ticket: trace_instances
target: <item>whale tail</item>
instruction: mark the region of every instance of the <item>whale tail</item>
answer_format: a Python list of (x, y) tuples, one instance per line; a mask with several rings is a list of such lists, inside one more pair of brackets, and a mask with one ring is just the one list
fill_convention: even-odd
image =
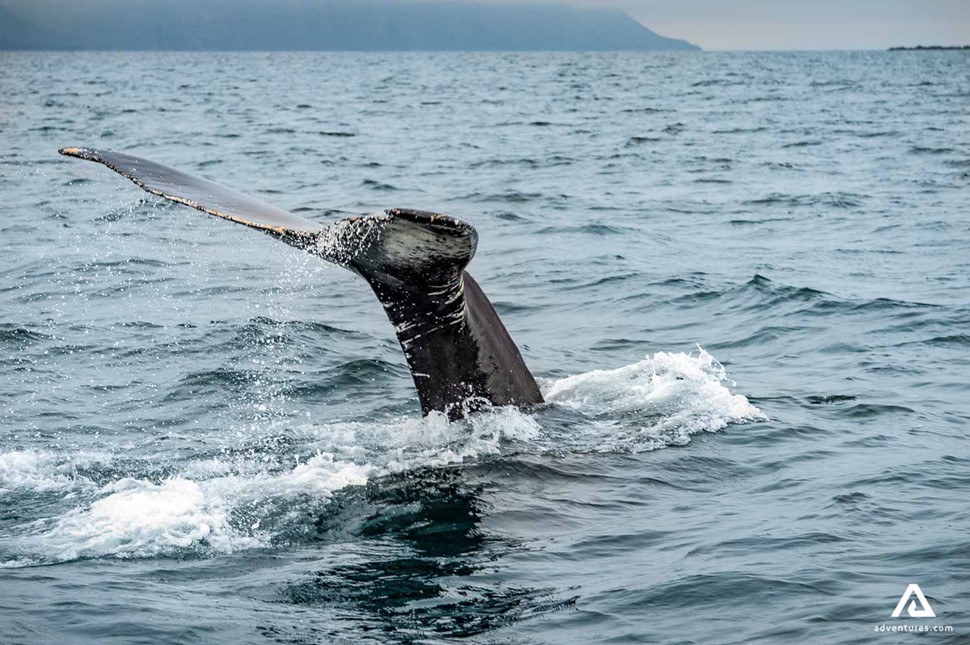
[(326, 226), (313, 222), (226, 187), (132, 155), (81, 148), (63, 148), (61, 154), (104, 164), (152, 194), (267, 233), (278, 239), (357, 273), (369, 283), (389, 317), (409, 364), (424, 412), (441, 411), (456, 419), (469, 407), (467, 401), (519, 406), (542, 403), (541, 392), (511, 338), (485, 294), (465, 269), (477, 247), (477, 231), (464, 221), (446, 215), (409, 209), (389, 209), (378, 215), (348, 218)]

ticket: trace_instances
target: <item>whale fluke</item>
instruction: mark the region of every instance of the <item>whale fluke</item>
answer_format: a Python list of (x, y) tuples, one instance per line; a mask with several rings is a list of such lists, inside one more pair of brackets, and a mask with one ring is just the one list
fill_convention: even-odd
[(282, 237), (293, 237), (292, 242), (302, 241), (311, 242), (324, 226), (265, 203), (257, 199), (211, 181), (193, 176), (155, 162), (127, 154), (110, 151), (103, 151), (80, 147), (68, 147), (60, 150), (60, 154), (100, 163), (120, 174), (148, 192), (172, 201), (195, 208), (212, 215), (261, 230)]
[(409, 364), (424, 414), (439, 410), (456, 419), (483, 400), (494, 405), (526, 405), (543, 403), (541, 392), (508, 333), (482, 289), (464, 269), (475, 254), (478, 236), (471, 224), (447, 215), (409, 209), (389, 209), (378, 215), (348, 218), (328, 225), (315, 223), (223, 186), (132, 155), (84, 148), (63, 148), (61, 154), (104, 164), (152, 194), (273, 235), (282, 241), (356, 272), (370, 284), (389, 317)]

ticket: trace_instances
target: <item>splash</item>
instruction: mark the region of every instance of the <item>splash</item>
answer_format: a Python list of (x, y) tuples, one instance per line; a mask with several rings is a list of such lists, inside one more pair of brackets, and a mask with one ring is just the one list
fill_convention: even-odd
[(55, 488), (67, 481), (67, 477), (63, 474), (54, 472), (50, 454), (27, 450), (23, 451), (12, 451), (0, 453), (0, 495), (18, 489), (44, 489)]
[[(111, 460), (105, 456), (60, 456), (40, 452), (18, 451), (0, 453), (0, 493), (66, 494), (72, 505), (63, 515), (24, 526), (17, 539), (1, 541), (0, 567), (12, 567), (96, 557), (153, 557), (186, 553), (201, 555), (275, 546), (281, 535), (313, 531), (307, 521), (320, 513), (337, 492), (394, 473), (425, 467), (441, 467), (500, 454), (507, 449), (535, 452), (639, 452), (688, 443), (692, 435), (765, 418), (742, 394), (732, 394), (725, 370), (710, 354), (700, 348), (692, 354), (659, 352), (636, 363), (611, 370), (596, 370), (546, 383), (547, 409), (529, 413), (510, 407), (488, 409), (451, 424), (443, 414), (275, 428), (295, 452), (272, 453), (267, 447), (276, 442), (255, 443), (262, 448), (222, 457), (207, 455), (180, 463), (176, 475), (161, 479), (124, 477), (101, 486), (77, 474), (86, 464)], [(565, 419), (550, 423), (549, 410), (567, 412)], [(239, 428), (228, 431), (221, 439), (239, 441)], [(250, 428), (249, 436), (265, 438), (265, 428)]]
[(233, 542), (225, 508), (218, 501), (206, 496), (198, 483), (182, 479), (171, 479), (158, 484), (132, 479), (123, 479), (103, 488), (106, 496), (96, 501), (87, 509), (73, 511), (56, 521), (53, 527), (36, 537), (48, 554), (61, 561), (106, 555), (124, 556), (147, 556), (184, 549), (196, 544), (211, 545), (222, 552), (232, 550)]
[(42, 492), (84, 487), (91, 484), (89, 480), (77, 473), (77, 469), (88, 467), (111, 460), (109, 456), (85, 453), (75, 453), (70, 458), (58, 456), (52, 452), (29, 450), (0, 451), (0, 496), (22, 491)]
[[(37, 562), (63, 561), (101, 556), (148, 557), (177, 554), (189, 549), (201, 553), (227, 553), (271, 544), (272, 533), (260, 530), (261, 519), (280, 507), (297, 510), (288, 498), (307, 495), (325, 504), (338, 489), (366, 483), (372, 468), (334, 460), (332, 454), (320, 453), (282, 473), (233, 474), (197, 481), (178, 476), (156, 483), (142, 479), (125, 478), (102, 487), (98, 492), (99, 498), (86, 508), (78, 508), (53, 521), (36, 522), (29, 528), (31, 548), (42, 553)], [(211, 459), (205, 467), (216, 469)]]
[(634, 364), (610, 370), (597, 370), (561, 379), (550, 384), (545, 395), (548, 402), (574, 410), (592, 421), (603, 441), (590, 447), (598, 451), (636, 451), (651, 450), (671, 445), (687, 445), (692, 435), (702, 432), (716, 432), (731, 424), (765, 420), (765, 415), (742, 395), (731, 393), (728, 386), (733, 386), (722, 364), (699, 346), (697, 352), (692, 354), (659, 352)]

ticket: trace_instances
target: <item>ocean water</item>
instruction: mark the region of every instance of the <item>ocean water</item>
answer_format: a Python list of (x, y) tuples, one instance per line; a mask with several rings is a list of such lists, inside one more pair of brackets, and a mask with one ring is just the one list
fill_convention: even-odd
[[(877, 632), (878, 626), (950, 626), (954, 631), (925, 634), (927, 643), (966, 643), (970, 636), (970, 57), (966, 52), (864, 53), (528, 54), (0, 53), (0, 641), (7, 643), (594, 643), (885, 643), (914, 636)], [(422, 418), (406, 364), (382, 309), (361, 279), (261, 235), (154, 198), (102, 167), (57, 156), (69, 144), (132, 152), (218, 181), (320, 222), (397, 206), (443, 211), (473, 223), (482, 241), (469, 269), (492, 299), (550, 402), (538, 410), (492, 409), (451, 425), (441, 416)], [(919, 583), (937, 618), (889, 618), (907, 585)]]

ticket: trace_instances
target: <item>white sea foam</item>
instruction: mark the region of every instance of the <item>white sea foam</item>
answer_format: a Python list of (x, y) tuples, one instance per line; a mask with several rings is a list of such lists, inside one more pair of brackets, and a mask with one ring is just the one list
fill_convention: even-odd
[(505, 443), (512, 441), (527, 442), (541, 435), (541, 428), (536, 419), (514, 408), (493, 408), (474, 415), (459, 423), (450, 423), (444, 414), (434, 412), (425, 418), (402, 417), (380, 422), (350, 422), (311, 426), (302, 429), (309, 445), (317, 449), (334, 453), (345, 459), (366, 460), (375, 466), (375, 472), (386, 473), (424, 466), (443, 466), (482, 456), (498, 454)]
[[(211, 456), (181, 464), (178, 475), (161, 480), (124, 478), (100, 487), (76, 475), (75, 469), (102, 458), (80, 455), (75, 460), (38, 452), (16, 451), (0, 453), (0, 494), (10, 490), (67, 491), (82, 503), (63, 515), (24, 527), (23, 539), (2, 545), (13, 557), (0, 564), (5, 567), (89, 557), (154, 557), (190, 549), (199, 552), (227, 552), (270, 545), (275, 535), (304, 521), (343, 488), (364, 485), (372, 478), (420, 467), (439, 467), (499, 453), (513, 441), (519, 450), (640, 451), (687, 443), (693, 433), (718, 431), (727, 425), (765, 418), (744, 396), (731, 393), (724, 368), (701, 348), (693, 354), (660, 352), (631, 365), (610, 370), (597, 370), (546, 383), (545, 394), (549, 403), (575, 412), (578, 418), (555, 430), (542, 428), (542, 413), (534, 415), (512, 408), (489, 409), (453, 424), (442, 414), (371, 421), (342, 422), (286, 428), (283, 432), (299, 448), (291, 458), (254, 451), (227, 461)], [(225, 437), (238, 441), (238, 430), (230, 430)]]
[(56, 472), (54, 463), (48, 453), (24, 450), (4, 452), (0, 453), (0, 494), (19, 489), (35, 489), (42, 490), (56, 487), (66, 482), (68, 478), (63, 474)]
[(249, 476), (231, 475), (198, 481), (177, 477), (155, 483), (146, 480), (126, 478), (107, 485), (100, 490), (101, 497), (85, 508), (76, 509), (50, 523), (35, 523), (32, 541), (49, 558), (60, 561), (97, 556), (144, 557), (168, 554), (191, 547), (220, 552), (227, 552), (266, 545), (271, 536), (259, 531), (259, 521), (238, 527), (230, 520), (233, 509), (239, 506), (292, 495), (311, 495), (322, 501), (328, 500), (335, 491), (347, 486), (365, 484), (372, 467), (335, 461), (332, 454), (320, 453), (280, 474), (261, 473)]
[(17, 491), (52, 491), (88, 486), (91, 482), (77, 474), (76, 469), (110, 461), (110, 456), (85, 453), (66, 455), (58, 455), (45, 451), (22, 450), (0, 452), (0, 495), (7, 494)]
[(352, 463), (335, 461), (333, 455), (328, 453), (319, 453), (306, 462), (295, 466), (289, 473), (270, 479), (261, 486), (264, 491), (274, 487), (282, 494), (296, 492), (314, 494), (329, 498), (333, 492), (349, 486), (365, 484), (374, 467)]
[(740, 394), (732, 394), (728, 386), (736, 385), (729, 381), (723, 366), (706, 351), (698, 346), (698, 352), (692, 354), (659, 352), (637, 363), (610, 370), (597, 370), (561, 379), (548, 385), (545, 397), (548, 402), (560, 405), (594, 418), (603, 441), (591, 447), (596, 450), (649, 450), (671, 445), (682, 445), (689, 443), (691, 435), (701, 432), (715, 432), (731, 424), (765, 419), (763, 413)]
[(126, 556), (146, 556), (187, 547), (204, 542), (221, 551), (232, 550), (234, 541), (225, 508), (219, 499), (206, 496), (198, 482), (175, 478), (156, 484), (142, 480), (123, 479), (103, 488), (105, 495), (85, 509), (77, 509), (58, 519), (53, 526), (36, 537), (38, 543), (48, 555), (60, 560), (107, 555)]

